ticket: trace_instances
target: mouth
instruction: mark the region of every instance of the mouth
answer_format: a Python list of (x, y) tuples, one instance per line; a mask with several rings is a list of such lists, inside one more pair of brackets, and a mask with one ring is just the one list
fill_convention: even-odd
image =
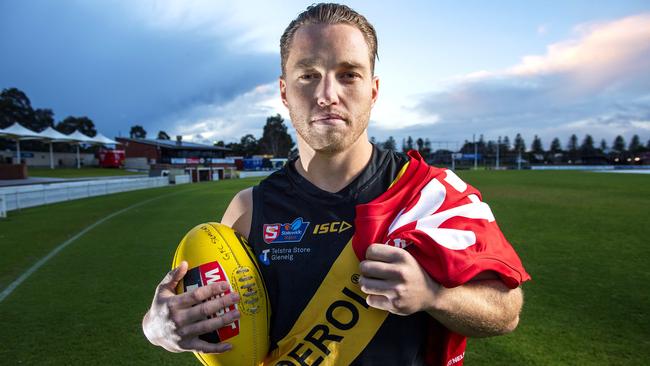
[(315, 116), (317, 117), (312, 118), (311, 122), (314, 124), (327, 125), (335, 125), (344, 124), (347, 122), (346, 121), (341, 115), (333, 113), (329, 113), (327, 114), (323, 114)]

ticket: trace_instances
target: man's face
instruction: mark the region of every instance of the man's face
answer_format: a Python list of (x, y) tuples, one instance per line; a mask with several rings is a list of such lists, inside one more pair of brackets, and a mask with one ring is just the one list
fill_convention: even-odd
[(288, 108), (292, 122), (299, 136), (316, 152), (333, 153), (343, 151), (357, 141), (367, 128), (371, 110), (377, 98), (379, 79), (372, 76), (369, 49), (362, 34), (356, 27), (345, 24), (326, 25), (322, 24), (313, 24), (300, 27), (294, 36), (287, 59), (284, 77), (280, 79), (280, 87), (283, 104)]

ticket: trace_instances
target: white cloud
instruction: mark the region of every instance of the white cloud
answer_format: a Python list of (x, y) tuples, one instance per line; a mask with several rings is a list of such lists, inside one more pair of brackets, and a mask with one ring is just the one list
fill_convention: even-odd
[(493, 135), (506, 133), (512, 135), (518, 132), (549, 136), (553, 133), (597, 134), (608, 139), (618, 134), (648, 133), (646, 121), (650, 120), (650, 105), (647, 101), (650, 94), (650, 14), (642, 14), (608, 22), (592, 23), (575, 27), (576, 38), (549, 45), (545, 54), (524, 56), (520, 63), (504, 70), (490, 71), (483, 70), (453, 79), (443, 89), (425, 94), (419, 101), (417, 108), (422, 115), (438, 116), (439, 120), (436, 126), (450, 130), (461, 126), (466, 130)]
[(595, 23), (576, 27), (576, 31), (581, 37), (577, 39), (550, 45), (546, 54), (541, 56), (533, 55), (524, 57), (521, 63), (512, 68), (507, 74), (525, 77), (564, 74), (568, 76), (567, 81), (574, 83), (574, 87), (588, 91), (612, 87), (617, 88), (622, 84), (631, 82), (639, 73), (648, 71), (648, 57), (650, 53), (650, 14), (641, 14), (606, 23)]
[(411, 98), (395, 95), (387, 95), (380, 97), (372, 111), (371, 127), (375, 127), (383, 130), (390, 131), (417, 126), (428, 126), (436, 124), (439, 120), (439, 115), (424, 113), (416, 107), (415, 101)]
[(180, 112), (161, 123), (171, 126), (170, 130), (175, 135), (182, 135), (185, 140), (207, 143), (213, 143), (219, 140), (227, 142), (237, 141), (246, 134), (252, 134), (257, 138), (261, 137), (263, 127), (267, 117), (279, 113), (288, 119), (286, 110), (281, 103), (277, 83), (260, 85), (228, 102), (221, 104), (199, 104)]
[(268, 52), (279, 53), (278, 45), (280, 36), (297, 9), (304, 7), (303, 3), (295, 1), (278, 3), (274, 2), (241, 2), (210, 0), (141, 0), (136, 2), (130, 1), (124, 1), (123, 5), (129, 14), (133, 15), (148, 26), (163, 31), (176, 32), (180, 31), (191, 32), (201, 36), (209, 37), (228, 38), (230, 50), (234, 52)]

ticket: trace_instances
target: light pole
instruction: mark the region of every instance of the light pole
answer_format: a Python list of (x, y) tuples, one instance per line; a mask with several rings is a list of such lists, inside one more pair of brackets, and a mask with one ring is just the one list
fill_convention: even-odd
[(501, 136), (498, 136), (498, 139), (496, 149), (496, 169), (498, 170), (500, 166), (499, 155), (500, 152)]
[(473, 134), (473, 138), (474, 152), (474, 170), (477, 170), (477, 150), (478, 152), (477, 146), (475, 140), (475, 134)]

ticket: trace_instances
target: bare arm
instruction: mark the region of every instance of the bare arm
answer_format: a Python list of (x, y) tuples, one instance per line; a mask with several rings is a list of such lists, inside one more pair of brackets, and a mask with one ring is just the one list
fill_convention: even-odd
[(510, 289), (499, 279), (491, 280), (474, 280), (464, 285), (453, 288), (445, 288), (441, 286), (435, 293), (436, 302), (427, 312), (452, 331), (471, 337), (488, 337), (512, 332), (518, 324), (519, 316), (523, 303), (523, 294), (520, 288)]
[[(206, 318), (238, 302), (240, 297), (234, 292), (226, 296), (221, 296), (228, 288), (228, 284), (224, 282), (217, 282), (176, 296), (175, 288), (187, 272), (187, 262), (182, 262), (178, 267), (170, 271), (157, 286), (151, 306), (143, 318), (142, 325), (143, 331), (147, 339), (153, 344), (172, 352), (190, 351), (208, 353), (219, 353), (227, 351), (232, 347), (227, 343), (212, 344), (199, 339), (198, 336), (218, 329), (239, 319), (239, 313), (235, 311), (225, 312), (223, 316)], [(252, 216), (252, 189), (247, 189), (238, 193), (233, 199), (226, 210), (221, 222), (248, 237)]]
[(220, 223), (229, 226), (247, 238), (250, 233), (250, 228), (252, 219), (253, 203), (253, 196), (252, 194), (253, 188), (248, 188), (239, 192), (232, 200), (225, 212)]
[(426, 311), (449, 329), (460, 334), (471, 337), (485, 337), (508, 333), (516, 328), (523, 301), (522, 291), (518, 288), (510, 289), (494, 276), (481, 276), (464, 285), (454, 288), (445, 288), (433, 280), (419, 265), (415, 259), (405, 250), (381, 244), (373, 244), (367, 249), (366, 258), (360, 265), (362, 276), (360, 282), (362, 291), (368, 294), (367, 301), (369, 305), (401, 315), (408, 315), (420, 311)]

